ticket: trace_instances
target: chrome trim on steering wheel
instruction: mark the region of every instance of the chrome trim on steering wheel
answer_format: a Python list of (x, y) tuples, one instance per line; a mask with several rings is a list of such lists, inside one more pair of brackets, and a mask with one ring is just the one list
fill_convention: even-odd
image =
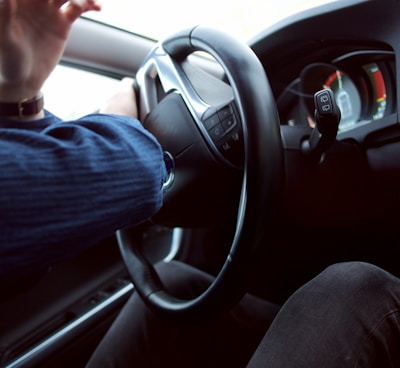
[(174, 181), (175, 175), (175, 166), (174, 159), (172, 155), (172, 154), (167, 151), (164, 151), (164, 162), (166, 167), (167, 175), (166, 181), (164, 183), (162, 188), (163, 192), (164, 192), (169, 189), (172, 185)]
[[(237, 167), (224, 156), (220, 151), (207, 130), (202, 120), (206, 115), (216, 114), (218, 109), (222, 107), (226, 107), (234, 101), (233, 92), (229, 93), (229, 98), (224, 102), (222, 106), (212, 106), (201, 99), (188, 78), (180, 64), (175, 61), (162, 47), (161, 43), (150, 53), (136, 76), (136, 81), (139, 88), (140, 114), (141, 121), (144, 121), (150, 112), (159, 104), (157, 92), (157, 77), (166, 94), (173, 92), (179, 94), (183, 100), (197, 126), (201, 132), (204, 138), (216, 156), (225, 163), (233, 167)], [(224, 84), (230, 89), (229, 85), (220, 80), (219, 82)]]

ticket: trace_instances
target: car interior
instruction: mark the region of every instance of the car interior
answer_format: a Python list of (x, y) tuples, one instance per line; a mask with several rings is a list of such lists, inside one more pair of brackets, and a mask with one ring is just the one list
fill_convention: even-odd
[[(130, 295), (135, 292), (145, 295), (151, 289), (151, 302), (161, 313), (178, 314), (191, 319), (235, 301), (246, 291), (281, 305), (299, 287), (332, 263), (355, 260), (371, 262), (399, 276), (400, 170), (399, 86), (400, 50), (400, 2), (396, 0), (347, 0), (328, 3), (290, 16), (268, 27), (245, 44), (226, 33), (208, 26), (196, 25), (158, 41), (83, 17), (75, 23), (60, 66), (86, 71), (118, 81), (127, 75), (135, 78), (141, 121), (159, 140), (165, 152), (169, 176), (164, 189), (164, 206), (152, 219), (141, 225), (125, 229), (69, 259), (27, 279), (13, 281), (0, 289), (0, 367), (82, 367)], [(137, 269), (153, 274), (156, 262), (170, 262), (173, 258), (210, 273), (217, 280), (204, 295), (189, 301), (179, 301), (162, 289), (157, 280), (146, 280)]]

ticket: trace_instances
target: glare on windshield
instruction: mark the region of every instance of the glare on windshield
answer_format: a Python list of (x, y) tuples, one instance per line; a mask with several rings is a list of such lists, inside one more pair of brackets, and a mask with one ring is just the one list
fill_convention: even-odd
[(188, 0), (169, 0), (165, 1), (155, 0), (101, 0), (102, 8), (101, 12), (91, 12), (87, 16), (101, 21), (153, 39), (159, 40), (178, 30), (200, 24), (205, 24), (222, 29), (246, 41), (265, 28), (290, 15), (334, 0), (233, 0), (227, 1), (205, 0), (194, 1)]

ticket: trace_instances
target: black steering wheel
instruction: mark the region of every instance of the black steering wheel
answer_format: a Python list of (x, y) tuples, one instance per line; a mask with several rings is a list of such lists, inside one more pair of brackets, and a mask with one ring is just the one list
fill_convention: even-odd
[[(181, 300), (168, 293), (152, 264), (143, 255), (140, 249), (140, 228), (120, 230), (117, 235), (122, 256), (136, 290), (145, 302), (156, 311), (172, 316), (195, 318), (216, 310), (237, 300), (243, 295), (246, 280), (254, 259), (261, 248), (268, 247), (268, 233), (272, 228), (283, 185), (283, 155), (278, 115), (273, 95), (263, 68), (257, 57), (247, 45), (218, 30), (202, 26), (198, 26), (175, 34), (158, 44), (148, 56), (137, 74), (141, 119), (144, 124), (158, 139), (166, 153), (166, 161), (169, 172), (169, 181), (165, 184), (164, 205), (153, 221), (172, 226), (204, 226), (217, 223), (222, 218), (231, 216), (236, 221), (235, 232), (229, 253), (215, 280), (205, 292), (191, 300)], [(208, 53), (214, 60), (191, 55), (198, 51)]]

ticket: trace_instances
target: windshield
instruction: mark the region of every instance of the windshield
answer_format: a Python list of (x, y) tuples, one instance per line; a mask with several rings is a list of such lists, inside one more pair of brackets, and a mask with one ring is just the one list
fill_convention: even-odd
[[(102, 4), (102, 11), (85, 13), (85, 16), (152, 39), (160, 40), (181, 29), (199, 24), (205, 24), (222, 29), (241, 39), (246, 42), (264, 29), (289, 16), (304, 10), (337, 0), (232, 0), (228, 1), (208, 0), (200, 0), (195, 3), (190, 0), (100, 0)], [(65, 120), (74, 119), (97, 110), (99, 106), (103, 105), (110, 95), (119, 88), (119, 80), (71, 67), (59, 65), (52, 74), (43, 87), (43, 91), (46, 96), (46, 108)], [(76, 80), (80, 80), (80, 89), (76, 88)], [(71, 103), (65, 104), (66, 99)]]
[(227, 1), (209, 0), (192, 1), (188, 0), (170, 0), (166, 1), (156, 0), (101, 0), (102, 12), (90, 12), (86, 16), (141, 35), (157, 40), (162, 39), (178, 30), (200, 24), (204, 24), (220, 28), (245, 41), (254, 36), (262, 30), (284, 18), (304, 10), (323, 4), (335, 1), (335, 0), (234, 0)]

